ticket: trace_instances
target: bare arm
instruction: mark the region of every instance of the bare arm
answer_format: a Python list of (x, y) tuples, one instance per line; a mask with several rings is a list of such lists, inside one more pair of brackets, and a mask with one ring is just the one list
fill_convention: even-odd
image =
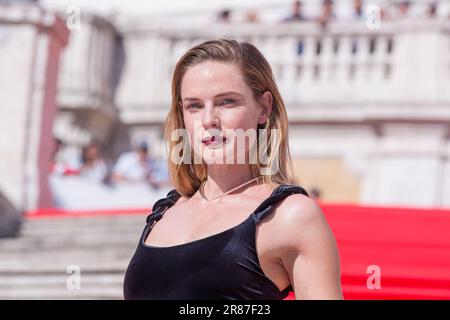
[(320, 208), (314, 200), (303, 195), (296, 194), (288, 197), (280, 208), (283, 212), (280, 223), (283, 230), (281, 241), (280, 259), (288, 274), (295, 293), (296, 299), (342, 299), (340, 268), (340, 260), (336, 243), (331, 230)]

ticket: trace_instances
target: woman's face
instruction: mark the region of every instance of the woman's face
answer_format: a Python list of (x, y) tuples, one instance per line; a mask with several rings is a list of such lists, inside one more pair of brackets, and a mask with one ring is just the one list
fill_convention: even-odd
[(251, 90), (244, 80), (238, 67), (232, 64), (217, 62), (203, 62), (192, 67), (185, 73), (181, 85), (181, 104), (185, 125), (190, 137), (190, 142), (196, 154), (201, 156), (207, 164), (237, 163), (242, 164), (242, 158), (238, 158), (237, 154), (244, 155), (244, 161), (248, 162), (246, 155), (252, 143), (242, 143), (242, 138), (248, 141), (243, 133), (254, 133), (256, 138), (256, 131), (258, 123), (265, 123), (267, 119), (264, 108), (272, 104), (272, 97), (269, 91), (264, 93), (259, 100), (255, 101)]

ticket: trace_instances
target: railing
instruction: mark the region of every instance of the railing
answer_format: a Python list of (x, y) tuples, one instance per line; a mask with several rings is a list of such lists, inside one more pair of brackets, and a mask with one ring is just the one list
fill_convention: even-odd
[[(126, 39), (127, 63), (118, 94), (118, 104), (126, 121), (163, 120), (164, 114), (160, 110), (167, 110), (170, 102), (170, 82), (175, 63), (187, 49), (208, 39), (225, 38), (248, 41), (256, 45), (269, 61), (292, 118), (296, 119), (296, 111), (308, 108), (310, 113), (301, 115), (314, 117), (313, 113), (322, 107), (345, 108), (355, 104), (367, 106), (364, 115), (354, 111), (346, 116), (359, 117), (377, 117), (398, 112), (396, 116), (412, 115), (419, 105), (428, 105), (430, 114), (440, 115), (444, 104), (446, 120), (450, 115), (447, 111), (450, 100), (450, 21), (415, 21), (383, 22), (379, 30), (369, 30), (365, 24), (360, 22), (333, 22), (325, 29), (314, 23), (272, 25), (250, 24), (220, 25), (186, 28), (157, 28), (144, 26), (128, 28), (124, 25), (120, 28)], [(372, 106), (387, 106), (389, 110), (373, 109)]]

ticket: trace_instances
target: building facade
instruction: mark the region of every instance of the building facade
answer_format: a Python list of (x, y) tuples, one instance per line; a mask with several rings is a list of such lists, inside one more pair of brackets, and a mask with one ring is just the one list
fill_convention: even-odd
[[(91, 142), (98, 142), (104, 147), (105, 155), (114, 160), (135, 141), (147, 140), (151, 145), (152, 156), (163, 159), (167, 156), (163, 137), (164, 121), (170, 106), (170, 85), (174, 65), (183, 53), (191, 47), (208, 39), (227, 38), (251, 42), (261, 50), (271, 65), (288, 111), (290, 147), (294, 163), (296, 182), (310, 190), (318, 189), (321, 199), (328, 202), (411, 206), (450, 207), (450, 21), (441, 19), (385, 22), (377, 29), (368, 28), (365, 22), (334, 21), (328, 24), (326, 29), (315, 23), (285, 24), (263, 23), (216, 24), (186, 27), (174, 25), (158, 26), (145, 20), (103, 18), (82, 12), (80, 25), (67, 32), (67, 17), (48, 19), (43, 17), (57, 17), (34, 5), (15, 6), (2, 10), (0, 30), (2, 96), (8, 107), (1, 110), (2, 131), (9, 132), (20, 125), (17, 142), (3, 137), (0, 151), (8, 155), (9, 163), (3, 162), (1, 189), (13, 203), (28, 208), (42, 207), (50, 203), (45, 181), (51, 152), (51, 126), (54, 136), (76, 151)], [(23, 12), (18, 19), (12, 12), (17, 12)], [(62, 50), (67, 38), (70, 44)], [(45, 137), (35, 141), (36, 134)], [(57, 59), (62, 49), (61, 63)], [(24, 60), (18, 67), (18, 57)]]

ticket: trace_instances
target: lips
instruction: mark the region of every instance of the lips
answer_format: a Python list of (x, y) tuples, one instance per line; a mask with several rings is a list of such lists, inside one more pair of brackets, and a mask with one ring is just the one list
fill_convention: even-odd
[(212, 137), (203, 138), (202, 141), (205, 145), (216, 144), (224, 143), (226, 140), (226, 138), (222, 136), (210, 136)]

